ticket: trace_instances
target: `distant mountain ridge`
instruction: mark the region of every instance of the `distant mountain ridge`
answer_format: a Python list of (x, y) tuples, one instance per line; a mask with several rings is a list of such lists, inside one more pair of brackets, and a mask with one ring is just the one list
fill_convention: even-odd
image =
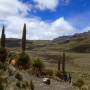
[(87, 32), (81, 33), (80, 33), (68, 36), (64, 36), (54, 39), (52, 42), (56, 44), (59, 44), (61, 48), (63, 46), (64, 49), (66, 50), (80, 52), (90, 52), (90, 31)]
[[(59, 37), (54, 39), (55, 40), (50, 41), (52, 40), (28, 40), (26, 41), (27, 45), (26, 43), (27, 47), (25, 47), (29, 50), (39, 50), (37, 51), (42, 50), (46, 50), (50, 51), (48, 50), (55, 51), (63, 51), (63, 50), (67, 51), (82, 52), (90, 52), (90, 31), (82, 33), (80, 33), (72, 35)], [(21, 39), (13, 38), (7, 38), (6, 41), (6, 47), (11, 48), (20, 48), (21, 44)]]
[(61, 42), (74, 39), (77, 38), (83, 38), (90, 37), (90, 31), (86, 32), (80, 33), (73, 34), (75, 35), (62, 36), (59, 37), (54, 39), (53, 42)]

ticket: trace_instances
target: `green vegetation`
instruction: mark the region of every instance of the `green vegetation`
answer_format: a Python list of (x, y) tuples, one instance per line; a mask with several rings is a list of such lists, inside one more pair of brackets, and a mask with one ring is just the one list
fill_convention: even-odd
[(77, 81), (73, 83), (73, 87), (74, 86), (79, 88), (79, 90), (82, 90), (82, 88), (84, 85), (85, 84), (83, 80), (82, 79), (78, 79)]
[(8, 55), (9, 62), (10, 64), (11, 60), (15, 59), (17, 57), (17, 53), (13, 52), (9, 52)]
[(34, 71), (37, 75), (42, 73), (44, 67), (44, 63), (38, 58), (39, 59), (34, 60), (32, 64), (33, 68)]
[(19, 54), (18, 55), (17, 60), (17, 64), (19, 68), (26, 69), (28, 69), (30, 66), (30, 59), (29, 55), (23, 52)]

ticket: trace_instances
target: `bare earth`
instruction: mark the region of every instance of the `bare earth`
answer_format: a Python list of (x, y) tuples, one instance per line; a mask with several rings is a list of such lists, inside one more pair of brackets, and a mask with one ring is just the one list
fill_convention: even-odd
[(28, 74), (23, 74), (25, 78), (26, 76), (26, 80), (33, 80), (33, 82), (35, 86), (35, 90), (76, 90), (68, 83), (61, 82), (51, 79), (51, 84), (49, 85), (44, 84), (43, 82), (43, 78), (38, 78), (30, 75), (30, 77)]

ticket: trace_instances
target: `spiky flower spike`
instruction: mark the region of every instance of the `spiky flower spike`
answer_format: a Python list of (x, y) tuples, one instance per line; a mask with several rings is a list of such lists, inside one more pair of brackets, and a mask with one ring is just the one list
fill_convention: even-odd
[(7, 53), (8, 53), (5, 47), (5, 28), (3, 24), (3, 27), (1, 37), (1, 41), (0, 54), (0, 60), (3, 64), (5, 62), (7, 57)]
[(62, 61), (62, 68), (63, 76), (65, 73), (65, 65), (66, 59), (65, 52), (63, 52)]
[(58, 71), (60, 71), (60, 67), (61, 61), (61, 56), (59, 56), (58, 61)]
[(26, 46), (26, 25), (25, 23), (23, 29), (22, 42), (22, 52), (25, 52)]
[(5, 28), (3, 24), (3, 27), (1, 37), (1, 48), (5, 48)]

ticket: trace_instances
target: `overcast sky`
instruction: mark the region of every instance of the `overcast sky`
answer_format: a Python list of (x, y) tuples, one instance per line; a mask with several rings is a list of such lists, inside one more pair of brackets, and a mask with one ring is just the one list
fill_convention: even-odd
[(90, 30), (90, 0), (0, 0), (0, 32), (1, 34), (2, 26), (5, 25), (6, 31), (5, 30), (6, 36), (6, 37), (11, 38), (21, 38), (23, 26), (25, 22), (27, 26), (27, 39), (42, 40), (51, 40), (57, 37), (65, 35), (69, 35), (74, 33), (83, 32)]

